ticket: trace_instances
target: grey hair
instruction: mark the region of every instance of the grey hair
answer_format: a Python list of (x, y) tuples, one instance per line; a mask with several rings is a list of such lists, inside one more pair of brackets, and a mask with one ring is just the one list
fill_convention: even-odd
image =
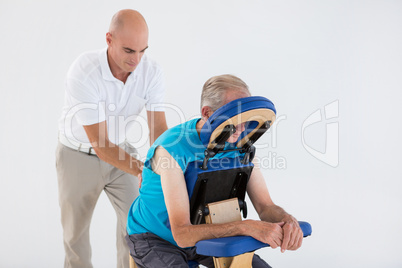
[(244, 81), (237, 77), (229, 74), (224, 74), (226, 75), (221, 75), (212, 77), (206, 81), (203, 87), (201, 98), (201, 109), (205, 106), (210, 106), (213, 112), (214, 112), (223, 105), (225, 99), (225, 95), (226, 91), (231, 90), (242, 92), (247, 93), (245, 94), (251, 95), (249, 89), (247, 85)]

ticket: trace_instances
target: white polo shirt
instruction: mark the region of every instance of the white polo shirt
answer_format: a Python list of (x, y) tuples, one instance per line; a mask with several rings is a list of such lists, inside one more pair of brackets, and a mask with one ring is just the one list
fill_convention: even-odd
[(109, 67), (107, 57), (107, 48), (101, 50), (85, 53), (78, 57), (69, 69), (65, 83), (65, 101), (61, 117), (59, 121), (59, 128), (60, 134), (72, 141), (85, 144), (89, 146), (90, 144), (83, 125), (90, 125), (107, 121), (109, 140), (118, 145), (126, 140), (126, 131), (128, 131), (136, 118), (145, 106), (148, 111), (163, 111), (162, 103), (164, 98), (165, 88), (162, 70), (158, 64), (144, 55), (135, 70), (129, 75), (125, 84), (113, 76)]

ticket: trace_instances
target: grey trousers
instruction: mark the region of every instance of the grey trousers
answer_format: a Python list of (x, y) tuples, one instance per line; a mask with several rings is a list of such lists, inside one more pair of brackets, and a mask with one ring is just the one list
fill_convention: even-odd
[[(163, 239), (152, 233), (145, 233), (126, 236), (126, 241), (130, 248), (130, 254), (134, 259), (139, 268), (160, 268), (164, 267), (175, 268), (189, 268), (188, 261), (195, 261), (209, 268), (213, 268), (214, 266), (213, 258), (209, 256), (197, 255), (195, 247), (189, 248), (180, 248)], [(272, 268), (264, 261), (258, 255), (254, 254), (252, 265), (253, 268)]]
[[(127, 216), (130, 207), (134, 200), (138, 195), (138, 178), (126, 173), (103, 161), (94, 155), (90, 155), (77, 151), (65, 146), (59, 142), (56, 152), (56, 166), (58, 179), (59, 193), (59, 202), (61, 210), (61, 219), (63, 230), (63, 236), (65, 252), (65, 268), (92, 268), (91, 257), (91, 248), (90, 244), (89, 231), (91, 220), (96, 203), (102, 191), (105, 191), (117, 215), (117, 268), (129, 268), (129, 262), (128, 256), (129, 250), (125, 241)], [(136, 153), (135, 148), (128, 144), (124, 144), (124, 149), (129, 153)]]

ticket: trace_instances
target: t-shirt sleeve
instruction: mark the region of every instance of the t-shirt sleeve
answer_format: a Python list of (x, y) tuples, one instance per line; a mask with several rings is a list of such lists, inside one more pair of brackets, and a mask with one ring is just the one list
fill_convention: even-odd
[[(188, 148), (185, 147), (181, 139), (185, 138), (182, 136), (178, 138), (173, 135), (168, 135), (164, 133), (164, 137), (163, 141), (159, 142), (158, 140), (152, 145), (147, 154), (147, 158), (144, 164), (148, 168), (152, 170), (151, 162), (155, 160), (154, 156), (156, 149), (160, 146), (164, 148), (176, 161), (177, 163), (184, 172), (188, 163), (188, 159), (185, 157), (188, 153)], [(159, 164), (163, 165), (162, 162)], [(159, 160), (160, 162), (164, 160)]]
[(71, 111), (79, 124), (84, 125), (91, 125), (97, 123), (102, 122), (106, 120), (104, 103), (100, 101), (100, 95), (98, 89), (94, 86), (87, 85), (76, 79), (72, 78), (67, 78), (66, 83), (66, 97), (70, 103)]
[(146, 110), (151, 111), (165, 111), (163, 103), (165, 95), (165, 80), (162, 69), (158, 67), (154, 76), (152, 80), (149, 85), (146, 96)]

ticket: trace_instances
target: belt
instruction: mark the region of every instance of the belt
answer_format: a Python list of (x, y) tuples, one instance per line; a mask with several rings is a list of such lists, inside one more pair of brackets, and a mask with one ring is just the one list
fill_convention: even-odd
[(59, 134), (59, 141), (65, 146), (77, 151), (89, 154), (90, 155), (96, 155), (95, 150), (91, 147), (86, 145), (72, 140), (67, 138), (67, 137), (60, 133)]

